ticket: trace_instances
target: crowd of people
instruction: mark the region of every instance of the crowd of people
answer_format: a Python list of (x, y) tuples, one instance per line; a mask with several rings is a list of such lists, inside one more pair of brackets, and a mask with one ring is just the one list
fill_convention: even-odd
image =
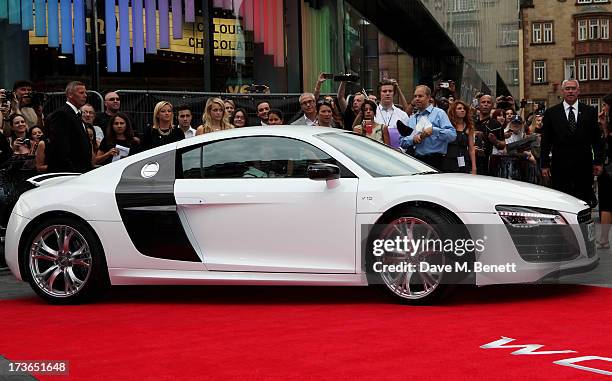
[[(237, 106), (232, 100), (213, 97), (207, 100), (200, 121), (195, 123), (193, 110), (187, 105), (174, 105), (167, 101), (160, 101), (154, 107), (151, 126), (140, 133), (132, 123), (129, 114), (121, 110), (121, 101), (117, 92), (111, 91), (104, 95), (104, 109), (98, 113), (87, 101), (86, 84), (72, 81), (66, 86), (66, 103), (44, 118), (41, 103), (33, 94), (31, 82), (17, 80), (11, 93), (0, 88), (1, 127), (4, 133), (0, 138), (0, 164), (21, 159), (24, 166), (38, 173), (53, 172), (86, 172), (97, 166), (104, 165), (138, 152), (199, 135), (223, 130), (253, 126), (300, 125), (345, 129), (405, 152), (443, 172), (459, 172), (502, 177), (551, 186), (595, 205), (597, 201), (593, 188), (593, 177), (598, 176), (601, 223), (612, 224), (612, 182), (609, 163), (612, 144), (609, 108), (612, 103), (612, 94), (605, 96), (601, 112), (578, 101), (579, 83), (574, 79), (564, 81), (561, 88), (564, 101), (545, 110), (539, 108), (527, 114), (524, 101), (519, 106), (509, 95), (495, 98), (487, 94), (478, 94), (474, 100), (465, 101), (458, 98), (452, 80), (437, 85), (435, 89), (422, 85), (416, 86), (411, 102), (407, 101), (396, 79), (382, 79), (376, 95), (360, 91), (346, 96), (346, 82), (340, 82), (336, 97), (320, 95), (321, 86), (330, 77), (322, 72), (312, 92), (302, 93), (298, 100), (302, 112), (293, 120), (286, 120), (281, 110), (271, 108), (270, 102), (263, 100), (256, 105), (256, 117), (251, 119), (245, 109)], [(598, 243), (602, 247), (610, 247), (605, 230)]]

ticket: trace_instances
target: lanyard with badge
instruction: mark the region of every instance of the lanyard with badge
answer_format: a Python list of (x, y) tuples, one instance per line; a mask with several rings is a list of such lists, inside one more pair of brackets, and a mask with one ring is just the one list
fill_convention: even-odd
[(395, 109), (392, 105), (392, 111), (388, 119), (388, 121), (382, 113), (385, 110), (381, 107), (383, 106), (379, 106), (379, 112), (381, 112), (381, 118), (383, 119), (384, 125), (388, 126), (389, 127), (393, 127), (389, 125), (393, 117), (395, 110)]

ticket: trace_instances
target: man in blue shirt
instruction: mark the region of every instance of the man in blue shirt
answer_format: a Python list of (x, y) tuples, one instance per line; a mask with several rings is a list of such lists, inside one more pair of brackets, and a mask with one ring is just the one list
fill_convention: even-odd
[(416, 158), (432, 166), (437, 169), (441, 170), (444, 162), (448, 144), (456, 139), (456, 130), (452, 125), (447, 115), (442, 109), (435, 107), (431, 104), (431, 89), (423, 85), (418, 85), (415, 90), (413, 103), (418, 112), (411, 116), (408, 122), (408, 127), (413, 129), (411, 135), (402, 138), (400, 142), (402, 148), (407, 149), (414, 146)]

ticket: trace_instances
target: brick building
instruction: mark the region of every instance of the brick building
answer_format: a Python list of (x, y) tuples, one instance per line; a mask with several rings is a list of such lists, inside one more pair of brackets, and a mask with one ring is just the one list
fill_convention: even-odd
[(612, 41), (610, 37), (610, 26), (612, 19), (612, 4), (610, 0), (522, 0), (521, 5), (521, 23), (523, 40), (524, 98), (552, 105), (560, 102), (560, 85), (564, 79), (575, 78), (580, 81), (581, 93), (580, 97), (583, 102), (597, 107), (601, 107), (601, 98), (606, 94), (612, 92), (612, 83), (610, 79), (610, 62), (612, 58)]

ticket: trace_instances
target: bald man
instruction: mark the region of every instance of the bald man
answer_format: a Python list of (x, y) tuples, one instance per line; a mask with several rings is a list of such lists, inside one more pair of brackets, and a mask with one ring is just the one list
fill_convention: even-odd
[(105, 110), (97, 114), (93, 124), (101, 127), (103, 131), (106, 131), (107, 126), (108, 122), (112, 116), (116, 115), (120, 108), (120, 98), (118, 94), (113, 91), (109, 91), (104, 97), (104, 102)]

